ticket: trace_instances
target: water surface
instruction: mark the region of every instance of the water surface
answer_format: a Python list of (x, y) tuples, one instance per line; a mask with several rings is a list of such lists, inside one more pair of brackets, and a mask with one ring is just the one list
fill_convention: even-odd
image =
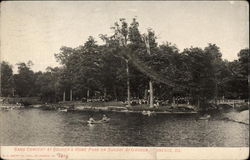
[[(8, 145), (61, 146), (139, 146), (184, 147), (210, 147), (214, 146), (221, 147), (244, 147), (249, 146), (249, 125), (242, 124), (213, 118), (209, 121), (203, 120), (196, 120), (195, 115), (164, 115), (149, 117), (133, 113), (107, 113), (106, 115), (111, 118), (110, 123), (93, 125), (91, 126), (86, 123), (91, 113), (83, 112), (68, 112), (50, 111), (38, 109), (21, 109), (19, 110), (0, 111), (0, 118), (1, 128), (0, 132), (1, 142), (0, 140), (1, 145)], [(101, 113), (92, 113), (95, 119), (100, 119), (102, 115)]]

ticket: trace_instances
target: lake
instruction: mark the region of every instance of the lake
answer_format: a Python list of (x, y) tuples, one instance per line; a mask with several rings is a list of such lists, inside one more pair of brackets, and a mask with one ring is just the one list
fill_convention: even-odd
[(91, 113), (95, 119), (101, 119), (102, 115), (101, 113), (79, 112), (62, 112), (49, 110), (33, 109), (16, 109), (7, 111), (0, 110), (0, 119), (1, 127), (0, 134), (1, 140), (0, 142), (2, 146), (16, 145), (47, 146), (145, 146), (168, 147), (226, 147), (249, 147), (249, 125), (223, 120), (215, 116), (209, 120), (197, 120), (195, 115), (160, 115), (149, 117), (136, 113), (107, 113), (106, 115), (111, 118), (110, 123), (92, 125), (88, 125), (87, 122)]

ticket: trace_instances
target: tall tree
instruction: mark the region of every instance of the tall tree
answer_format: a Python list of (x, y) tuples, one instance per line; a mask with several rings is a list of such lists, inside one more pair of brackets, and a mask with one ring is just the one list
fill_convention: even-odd
[[(214, 97), (215, 86), (213, 64), (213, 60), (211, 55), (206, 53), (205, 51), (200, 48), (195, 48), (191, 47), (190, 49), (184, 49), (183, 54), (187, 55), (188, 59), (188, 66), (190, 73), (191, 71), (192, 78), (189, 83), (190, 89), (191, 94), (194, 101), (195, 101), (199, 104), (201, 101), (202, 105), (200, 106), (204, 107), (206, 103)], [(202, 110), (207, 109), (205, 108), (201, 108)]]
[(243, 77), (242, 82), (245, 86), (247, 86), (248, 83), (248, 87), (243, 87), (242, 88), (242, 94), (243, 92), (242, 98), (245, 98), (246, 99), (250, 97), (248, 95), (250, 87), (249, 81), (250, 83), (250, 76), (249, 72), (250, 68), (249, 61), (250, 63), (250, 52), (248, 48), (244, 49), (242, 49), (239, 53), (238, 55), (239, 59), (240, 69), (240, 73), (242, 76)]
[(4, 61), (2, 62), (1, 63), (1, 67), (0, 69), (1, 73), (1, 77), (0, 96), (12, 96), (14, 87), (13, 84), (13, 73), (12, 66), (6, 62)]
[(114, 34), (115, 35), (111, 36), (111, 39), (115, 38), (114, 39), (119, 42), (119, 49), (122, 51), (119, 53), (123, 53), (122, 54), (118, 56), (123, 59), (126, 63), (127, 85), (127, 96), (128, 106), (131, 106), (131, 100), (130, 83), (130, 71), (129, 60), (127, 56), (128, 53), (125, 53), (129, 51), (128, 48), (128, 34), (129, 30), (128, 25), (125, 19), (123, 18), (120, 19), (120, 24), (117, 22), (115, 22), (114, 26), (110, 28), (114, 30)]
[(22, 62), (17, 64), (18, 68), (18, 74), (15, 74), (14, 77), (14, 83), (17, 96), (18, 95), (22, 97), (35, 95), (34, 91), (35, 87), (35, 78), (34, 73), (31, 69), (31, 66), (34, 64), (30, 61), (28, 61), (27, 64)]
[(215, 102), (217, 103), (218, 95), (218, 86), (220, 73), (222, 66), (222, 58), (221, 60), (222, 55), (219, 50), (219, 47), (214, 44), (209, 44), (204, 50), (205, 54), (210, 57), (211, 61), (212, 64), (211, 64), (213, 72), (213, 78), (215, 85), (215, 90), (214, 94), (215, 98)]

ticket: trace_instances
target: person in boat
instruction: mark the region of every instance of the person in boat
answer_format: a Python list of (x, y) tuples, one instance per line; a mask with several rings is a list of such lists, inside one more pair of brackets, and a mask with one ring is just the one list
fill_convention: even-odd
[(149, 111), (147, 111), (147, 115), (150, 116), (151, 114), (151, 112)]
[(104, 113), (103, 116), (102, 121), (108, 121), (109, 119)]
[(91, 123), (96, 121), (91, 117), (93, 116), (90, 116), (89, 121)]

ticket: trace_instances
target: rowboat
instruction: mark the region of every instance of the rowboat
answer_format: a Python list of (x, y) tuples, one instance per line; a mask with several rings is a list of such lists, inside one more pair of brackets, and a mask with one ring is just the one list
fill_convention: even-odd
[(154, 112), (147, 111), (143, 111), (142, 114), (143, 115), (147, 116), (151, 116)]
[(208, 120), (211, 116), (210, 115), (207, 115), (200, 117), (199, 120)]
[(101, 120), (95, 121), (96, 120), (92, 121), (87, 121), (89, 125), (90, 124), (99, 124), (108, 123), (110, 120), (110, 118), (109, 118), (105, 120)]
[(59, 109), (59, 111), (63, 112), (67, 112), (67, 109)]

